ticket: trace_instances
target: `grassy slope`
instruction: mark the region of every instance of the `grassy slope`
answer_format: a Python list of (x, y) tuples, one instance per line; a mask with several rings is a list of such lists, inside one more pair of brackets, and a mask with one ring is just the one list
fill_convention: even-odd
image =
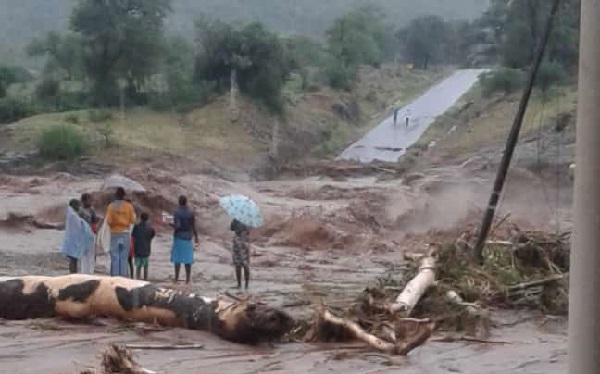
[[(338, 153), (345, 147), (358, 139), (384, 118), (388, 116), (395, 106), (401, 106), (422, 93), (428, 88), (448, 74), (449, 69), (442, 69), (426, 71), (411, 70), (403, 68), (385, 67), (379, 70), (367, 69), (361, 70), (357, 86), (353, 92), (347, 93), (336, 93), (329, 90), (313, 94), (304, 94), (298, 100), (298, 104), (290, 110), (291, 123), (316, 131), (327, 130), (330, 136), (312, 148), (314, 155), (325, 157)], [(331, 106), (337, 103), (350, 103), (354, 101), (358, 103), (360, 114), (357, 122), (345, 121), (331, 111)], [(327, 119), (327, 123), (323, 126), (322, 119)]]
[[(507, 135), (517, 110), (520, 94), (516, 94), (505, 97), (500, 95), (488, 98), (481, 98), (478, 86), (462, 98), (458, 104), (450, 111), (436, 120), (419, 142), (419, 146), (424, 146), (433, 141), (437, 143), (434, 152), (450, 157), (473, 153), (485, 147), (492, 146), (501, 146), (505, 143)], [(537, 133), (541, 125), (545, 127), (551, 125), (557, 114), (571, 112), (575, 109), (577, 96), (575, 87), (565, 87), (552, 95), (545, 101), (538, 92), (533, 94), (523, 122), (521, 133), (521, 139)], [(468, 109), (461, 111), (467, 102), (473, 103)], [(454, 132), (450, 131), (455, 127)]]
[[(254, 163), (267, 151), (274, 118), (247, 100), (241, 99), (238, 104), (238, 114), (233, 115), (229, 108), (228, 97), (222, 97), (212, 103), (185, 116), (169, 112), (160, 113), (141, 108), (127, 110), (124, 120), (116, 110), (112, 124), (115, 132), (113, 138), (120, 146), (105, 149), (97, 128), (104, 126), (90, 123), (87, 111), (44, 114), (25, 119), (11, 126), (13, 135), (0, 140), (0, 146), (10, 149), (25, 150), (35, 148), (35, 143), (41, 130), (54, 124), (65, 123), (67, 118), (75, 116), (80, 120), (78, 126), (91, 140), (91, 151), (94, 156), (103, 160), (147, 159), (160, 154), (185, 156), (198, 160), (207, 160), (228, 166), (244, 168)], [(304, 144), (300, 139), (288, 139), (306, 155), (328, 156), (337, 152), (371, 128), (392, 105), (403, 103), (427, 89), (444, 74), (444, 70), (423, 72), (392, 68), (385, 68), (378, 70), (367, 69), (361, 72), (361, 78), (354, 92), (338, 92), (323, 88), (319, 93), (299, 93), (290, 88), (286, 93), (289, 104), (286, 109), (285, 126), (311, 134)], [(355, 99), (361, 109), (359, 120), (350, 122), (343, 119), (332, 110), (332, 104), (345, 103)], [(329, 132), (330, 140), (322, 141), (321, 132)]]

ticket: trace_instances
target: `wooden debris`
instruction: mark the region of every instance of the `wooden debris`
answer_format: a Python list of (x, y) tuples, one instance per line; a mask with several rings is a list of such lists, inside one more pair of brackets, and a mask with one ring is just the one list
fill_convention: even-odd
[(85, 370), (80, 374), (155, 374), (157, 372), (144, 368), (135, 361), (131, 352), (125, 348), (124, 348), (114, 344), (106, 348), (102, 355), (102, 362), (100, 370), (94, 369)]
[(463, 334), (446, 334), (446, 335), (435, 337), (433, 337), (429, 340), (432, 342), (451, 343), (460, 342), (466, 342), (486, 344), (501, 344), (499, 345), (511, 344), (510, 342), (500, 341), (496, 341), (478, 338), (470, 336)]
[(322, 308), (319, 314), (320, 321), (312, 327), (321, 330), (312, 334), (327, 334), (333, 332), (339, 336), (347, 340), (354, 339), (362, 341), (375, 350), (388, 354), (395, 355), (406, 355), (411, 351), (425, 343), (433, 333), (435, 326), (433, 322), (429, 321), (418, 324), (417, 332), (413, 335), (402, 341), (394, 342), (387, 341), (366, 331), (357, 323), (348, 319), (335, 316), (328, 309)]
[(410, 316), (414, 308), (430, 286), (434, 284), (436, 275), (435, 273), (436, 261), (434, 257), (429, 256), (422, 259), (420, 264), (419, 271), (416, 277), (412, 279), (398, 296), (395, 301), (390, 307), (390, 311), (394, 313), (402, 312), (404, 316)]
[(203, 344), (126, 344), (125, 348), (129, 349), (150, 350), (193, 350), (202, 349), (206, 346)]

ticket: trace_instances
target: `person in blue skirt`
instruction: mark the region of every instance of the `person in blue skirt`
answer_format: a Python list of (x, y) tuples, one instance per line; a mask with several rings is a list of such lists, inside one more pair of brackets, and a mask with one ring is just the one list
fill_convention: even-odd
[(186, 196), (180, 196), (178, 202), (178, 207), (173, 216), (173, 221), (170, 225), (174, 228), (173, 242), (170, 261), (174, 264), (175, 277), (174, 281), (178, 282), (182, 263), (185, 267), (186, 279), (186, 284), (189, 284), (191, 280), (191, 267), (194, 261), (194, 249), (192, 239), (197, 244), (199, 240), (195, 225), (195, 216), (192, 210), (189, 208)]

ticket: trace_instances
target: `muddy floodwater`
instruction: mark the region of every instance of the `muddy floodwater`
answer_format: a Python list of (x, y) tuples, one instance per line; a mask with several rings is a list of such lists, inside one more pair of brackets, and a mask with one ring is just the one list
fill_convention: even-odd
[[(249, 293), (260, 300), (282, 308), (299, 318), (309, 318), (313, 306), (323, 302), (332, 307), (348, 307), (365, 287), (379, 278), (393, 276), (403, 268), (403, 254), (407, 251), (419, 251), (430, 238), (427, 230), (452, 228), (468, 216), (470, 205), (484, 206), (492, 174), (474, 174), (446, 168), (424, 175), (416, 182), (379, 182), (375, 180), (316, 180), (252, 183), (235, 183), (198, 176), (168, 179), (169, 183), (142, 181), (150, 192), (145, 208), (156, 214), (165, 206), (164, 197), (173, 197), (185, 190), (199, 213), (202, 236), (193, 270), (193, 283), (187, 290), (208, 296), (232, 290), (235, 275), (231, 266), (229, 220), (219, 211), (216, 196), (236, 191), (252, 196), (260, 205), (266, 217), (265, 227), (258, 234), (252, 250), (252, 279)], [(367, 351), (360, 345), (279, 344), (275, 346), (247, 347), (223, 341), (207, 333), (181, 330), (163, 330), (153, 327), (101, 319), (76, 323), (59, 320), (0, 321), (0, 373), (39, 374), (79, 373), (82, 369), (99, 363), (99, 355), (108, 344), (137, 342), (178, 344), (203, 343), (205, 348), (191, 351), (139, 350), (133, 352), (141, 365), (159, 373), (383, 373), (430, 374), (454, 373), (489, 374), (552, 374), (566, 372), (566, 321), (520, 312), (494, 311), (496, 325), (489, 338), (490, 344), (429, 342), (406, 357), (388, 357)], [(6, 180), (0, 189), (0, 275), (59, 275), (68, 273), (68, 263), (58, 252), (62, 231), (37, 229), (11, 220), (9, 212), (30, 214), (47, 221), (61, 220), (68, 199), (86, 191), (96, 191), (101, 181), (61, 175), (47, 178), (15, 178)], [(504, 199), (502, 207), (510, 210), (515, 218), (528, 219), (545, 216), (536, 211), (536, 195), (531, 193), (531, 182), (516, 174), (511, 180), (515, 198)], [(150, 282), (172, 286), (172, 269), (169, 261), (170, 233), (163, 227), (154, 243), (150, 260)], [(97, 272), (106, 274), (108, 258), (98, 257)], [(146, 175), (160, 175), (155, 171)]]
[[(162, 373), (328, 373), (341, 370), (345, 373), (395, 373), (399, 371), (410, 374), (475, 373), (506, 374), (512, 373), (543, 374), (564, 373), (566, 369), (566, 326), (563, 320), (525, 314), (500, 312), (496, 314), (497, 327), (489, 338), (495, 344), (457, 343), (429, 343), (415, 350), (407, 357), (385, 357), (366, 350), (361, 345), (283, 344), (272, 347), (247, 347), (223, 341), (207, 333), (175, 329), (160, 331), (153, 327), (101, 319), (80, 324), (57, 320), (5, 321), (0, 327), (0, 366), (3, 373), (37, 374), (42, 373), (71, 373), (98, 362), (98, 354), (110, 343), (142, 343), (173, 344), (203, 343), (205, 347), (199, 350), (178, 351), (137, 350), (134, 354), (144, 367)], [(334, 304), (349, 303), (366, 283), (383, 274), (386, 270), (377, 262), (394, 261), (394, 254), (352, 259), (318, 253), (299, 253), (281, 248), (255, 254), (262, 260), (254, 268), (252, 294), (269, 303), (282, 306), (297, 316), (307, 315), (310, 311), (305, 304), (325, 299)], [(211, 296), (228, 289), (233, 283), (233, 273), (225, 260), (228, 256), (218, 245), (206, 243), (198, 256), (192, 290)], [(2, 262), (15, 267), (1, 270), (5, 274), (22, 273), (16, 268), (26, 263), (54, 269), (43, 273), (65, 273), (67, 263), (55, 254), (42, 255), (22, 254), (3, 255)], [(151, 263), (151, 277), (155, 282), (168, 284), (170, 269), (166, 251), (156, 250)], [(58, 240), (58, 233), (51, 233), (41, 240), (49, 243)], [(157, 247), (168, 246), (168, 237), (162, 236)], [(104, 272), (106, 259), (101, 259), (97, 270)], [(264, 266), (270, 261), (277, 261), (277, 267)], [(329, 264), (319, 266), (319, 261)]]

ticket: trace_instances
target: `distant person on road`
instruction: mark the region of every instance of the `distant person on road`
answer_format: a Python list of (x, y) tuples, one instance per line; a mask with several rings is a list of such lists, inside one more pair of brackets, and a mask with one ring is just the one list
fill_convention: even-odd
[(409, 126), (410, 118), (410, 111), (407, 111), (405, 121), (405, 127), (408, 127)]
[(229, 227), (234, 232), (234, 236), (232, 246), (232, 258), (236, 276), (237, 284), (237, 288), (241, 289), (242, 269), (244, 273), (245, 289), (248, 290), (250, 275), (250, 255), (249, 232), (249, 228), (241, 222), (235, 219), (234, 219)]
[(174, 265), (175, 276), (174, 281), (175, 283), (179, 282), (181, 264), (185, 265), (185, 283), (189, 284), (191, 280), (191, 267), (194, 261), (194, 256), (193, 239), (197, 245), (199, 243), (198, 236), (195, 225), (195, 216), (193, 212), (188, 206), (188, 199), (184, 196), (180, 196), (178, 202), (178, 208), (173, 215), (173, 221), (170, 225), (174, 228), (173, 243), (171, 253), (171, 261)]
[(399, 108), (395, 108), (394, 113), (394, 126), (396, 126), (397, 122), (397, 118), (399, 110)]
[(130, 248), (131, 228), (135, 222), (135, 214), (133, 205), (128, 201), (124, 200), (126, 196), (124, 188), (120, 187), (116, 189), (115, 200), (108, 206), (106, 214), (106, 222), (111, 231), (110, 250), (111, 263), (110, 266), (110, 275), (127, 277), (128, 273), (127, 265)]
[(148, 280), (148, 269), (149, 259), (151, 252), (151, 243), (156, 234), (154, 229), (149, 225), (149, 217), (147, 213), (142, 213), (140, 217), (140, 222), (135, 225), (132, 233), (132, 237), (134, 245), (134, 259), (136, 270), (136, 279), (141, 279), (141, 271), (143, 267), (144, 280)]

